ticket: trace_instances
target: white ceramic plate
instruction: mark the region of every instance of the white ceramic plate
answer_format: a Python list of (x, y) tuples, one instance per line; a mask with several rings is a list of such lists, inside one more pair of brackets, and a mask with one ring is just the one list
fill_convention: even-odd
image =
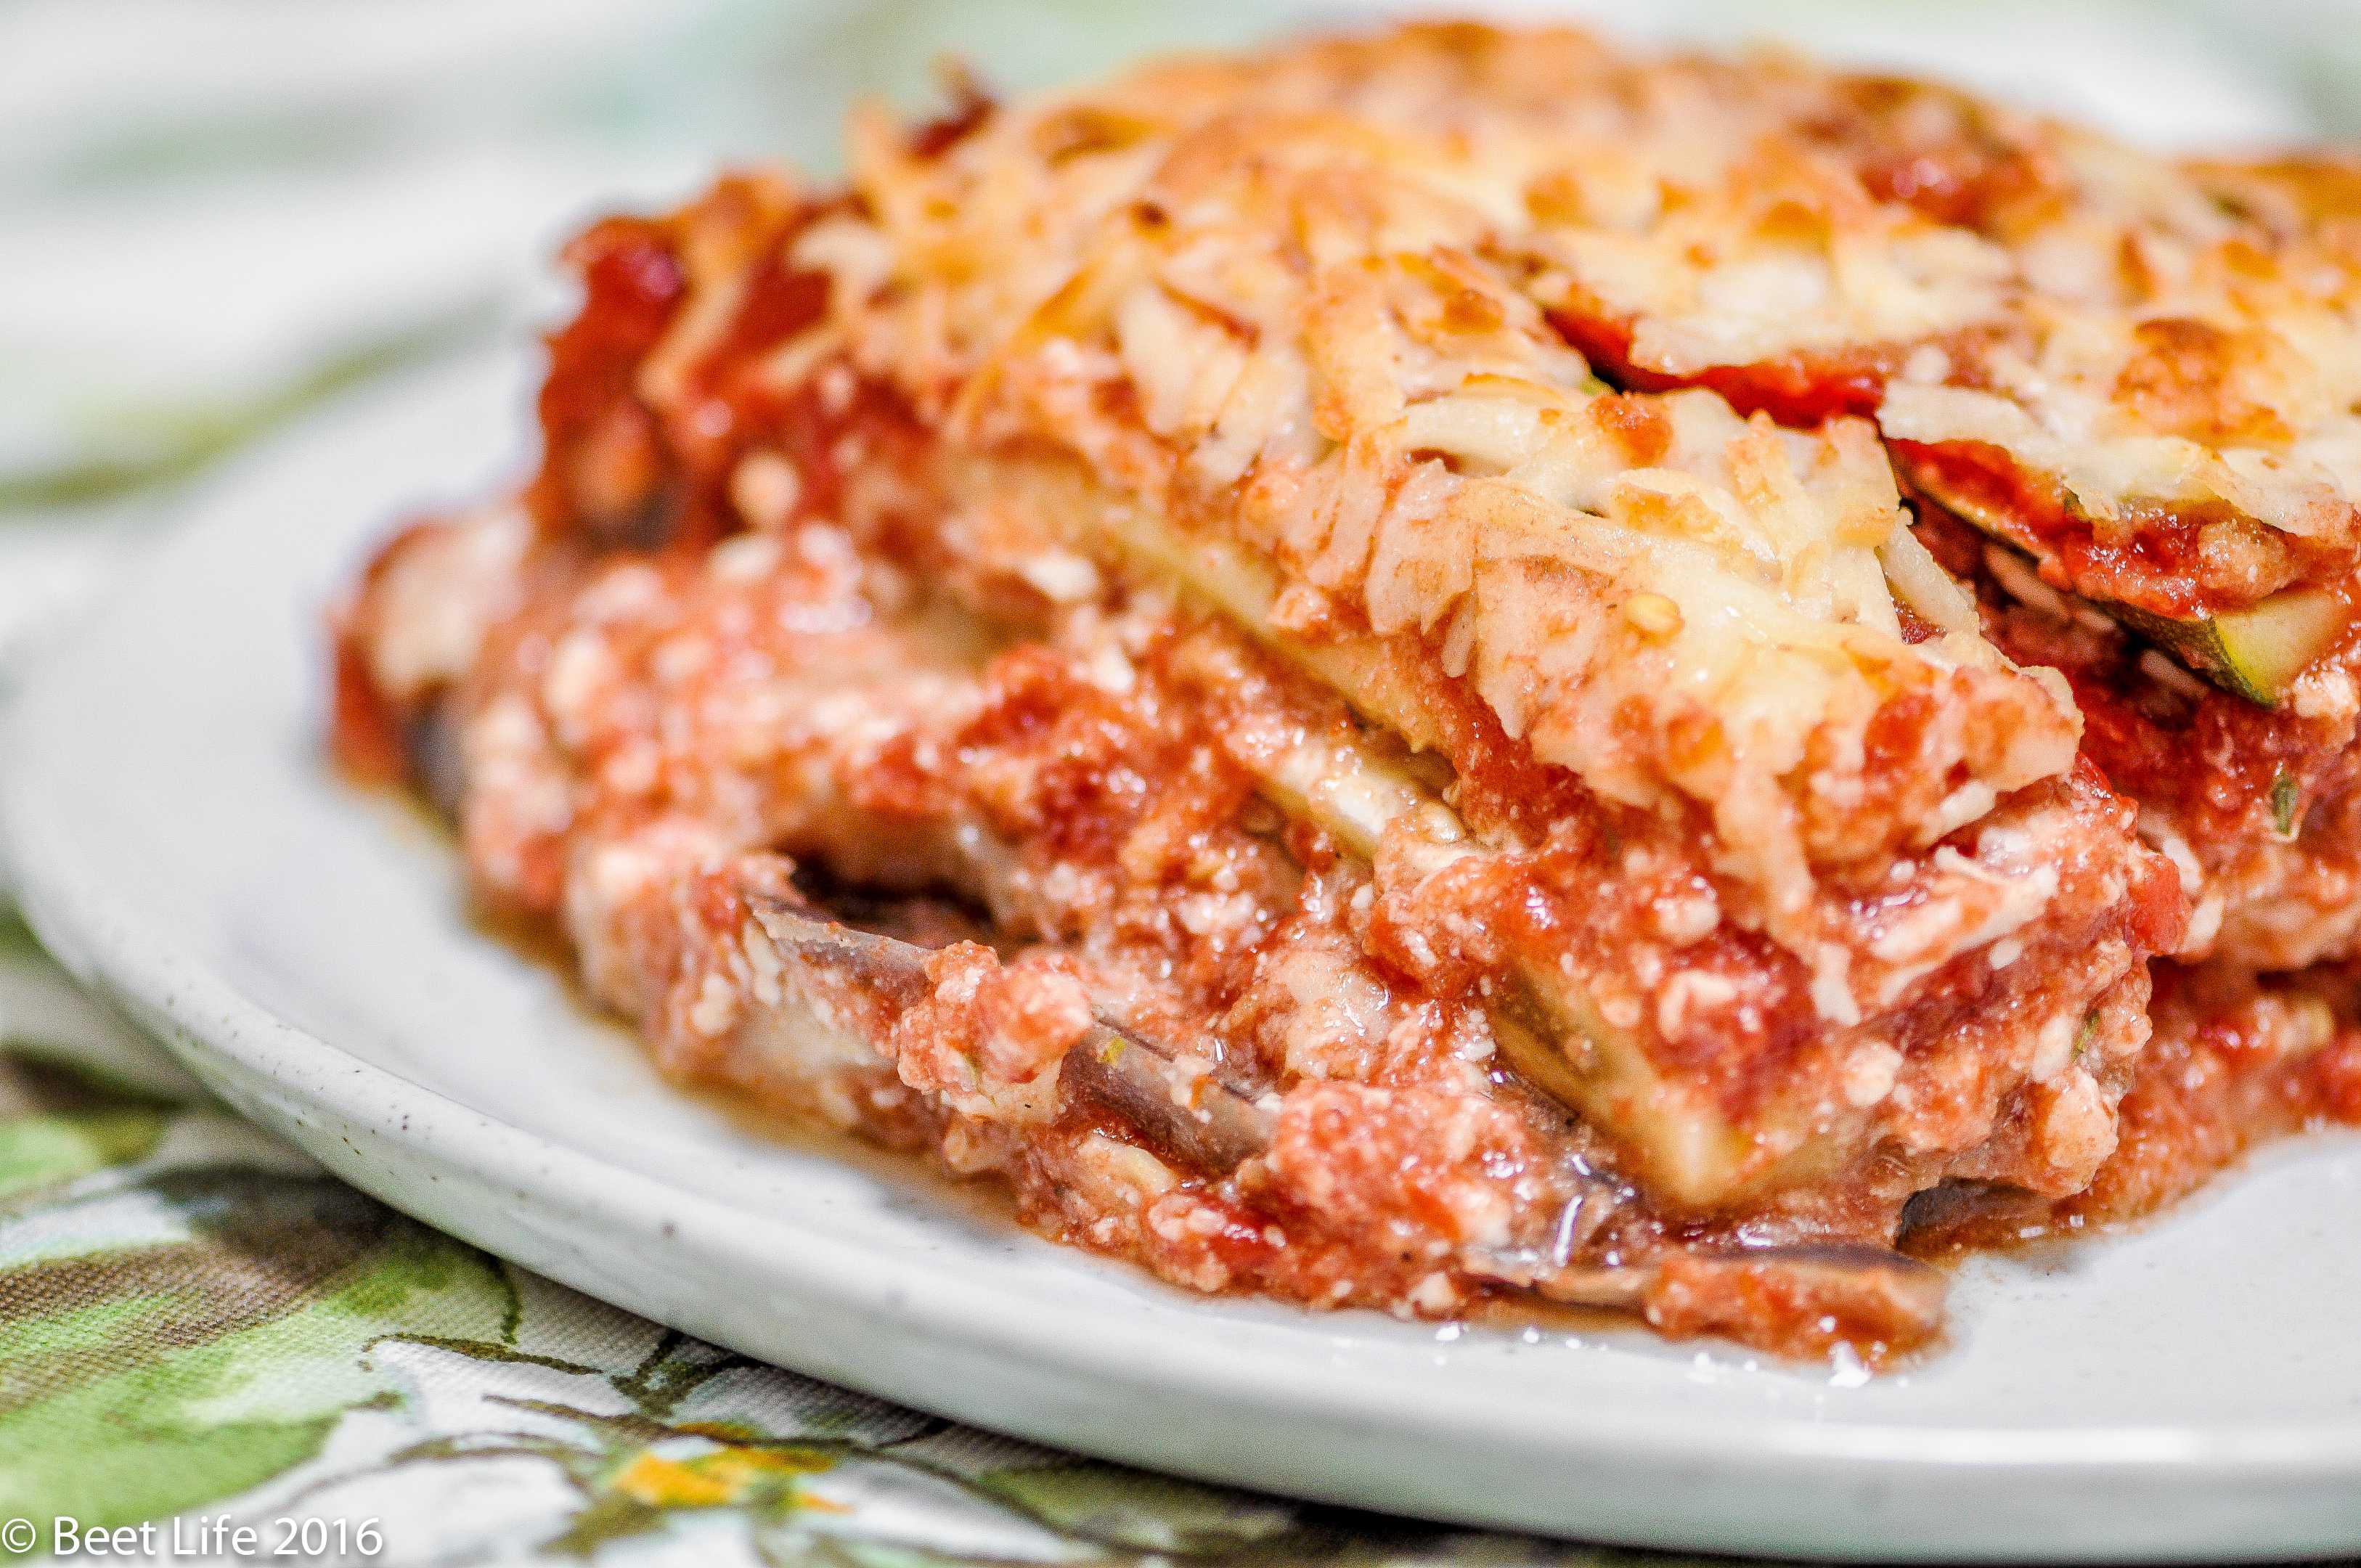
[(0, 834), (33, 924), (64, 960), (151, 1025), (225, 1098), (393, 1205), (588, 1291), (751, 1354), (984, 1426), (1195, 1475), (1394, 1510), (1650, 1545), (1861, 1557), (2246, 1557), (2361, 1551), (2361, 1142), (2285, 1145), (2155, 1226), (2048, 1261), (1979, 1261), (1959, 1281), (1953, 1343), (1916, 1367), (1877, 1379), (1616, 1333), (1452, 1329), (1192, 1298), (1008, 1229), (911, 1176), (756, 1136), (718, 1108), (666, 1091), (620, 1036), (581, 1014), (557, 979), (469, 927), (447, 849), (413, 818), (335, 782), (323, 766), (324, 601), (404, 507), (480, 493), (521, 463), (529, 366), (523, 355), (437, 372), (336, 411), (225, 477), (119, 599), (43, 663), (0, 732)]

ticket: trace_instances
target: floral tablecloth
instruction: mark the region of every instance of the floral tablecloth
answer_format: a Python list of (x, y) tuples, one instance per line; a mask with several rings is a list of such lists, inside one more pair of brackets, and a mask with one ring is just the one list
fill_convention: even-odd
[[(152, 1561), (366, 1558), (401, 1564), (578, 1558), (682, 1564), (1220, 1562), (1281, 1563), (1664, 1562), (1312, 1508), (1092, 1464), (875, 1402), (699, 1343), (531, 1276), (390, 1212), (211, 1103), (156, 1050), (51, 967), (0, 898), (0, 1557), (46, 1551), (61, 1518), (82, 1547)], [(1369, 6), (1339, 0), (6, 0), (0, 16), (0, 684), (45, 624), (102, 585), (209, 460), (379, 370), (558, 309), (540, 259), (586, 211), (674, 197), (726, 158), (778, 151), (821, 159), (853, 91), (910, 90), (939, 47), (965, 49), (999, 82), (1049, 79), (1177, 38), (1211, 41)], [(1776, 11), (1786, 34), (2077, 105), (2132, 133), (2218, 142), (2360, 124), (2361, 38), (2341, 0), (1812, 1)], [(1765, 25), (1756, 0), (1503, 1), (1486, 9), (1610, 11), (1619, 26), (1728, 34)]]

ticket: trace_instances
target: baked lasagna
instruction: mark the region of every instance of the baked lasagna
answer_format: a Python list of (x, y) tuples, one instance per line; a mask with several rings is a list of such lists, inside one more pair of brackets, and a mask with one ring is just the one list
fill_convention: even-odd
[(735, 173), (675, 214), (603, 221), (570, 247), (584, 304), (550, 339), (541, 468), (513, 499), (416, 523), (384, 545), (337, 614), (336, 749), (352, 770), (411, 784), (455, 821), (479, 901), (563, 937), (590, 997), (637, 1025), (662, 1068), (1005, 1182), (1026, 1224), (1191, 1288), (1441, 1318), (1538, 1299), (1794, 1354), (1887, 1358), (1938, 1332), (1943, 1277), (1920, 1254), (2143, 1212), (2261, 1136), (2361, 1109), (2361, 1038), (2333, 961), (2361, 931), (2351, 594), (2361, 467), (2361, 251), (2334, 166), (2176, 164), (1941, 90), (1766, 58), (1633, 57), (1577, 33), (1430, 26), (1151, 65), (1113, 81), (1004, 104), (956, 75), (939, 118), (855, 117), (843, 183)]

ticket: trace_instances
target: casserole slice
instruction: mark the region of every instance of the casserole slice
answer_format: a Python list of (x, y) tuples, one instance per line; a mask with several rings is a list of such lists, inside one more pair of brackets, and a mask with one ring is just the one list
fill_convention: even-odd
[[(1195, 1285), (1441, 1314), (1589, 1268), (1643, 1267), (1630, 1300), (1664, 1326), (1808, 1349), (1835, 1275), (1786, 1248), (1890, 1245), (1915, 1194), (1965, 1181), (2066, 1197), (2103, 1168), (2149, 1033), (2147, 959), (2180, 939), (2180, 878), (2078, 751), (2084, 721), (2064, 680), (2006, 657), (1914, 529), (1872, 424), (1844, 414), (1790, 430), (1710, 390), (1611, 391), (1554, 323), (1534, 188), (1563, 151), (1534, 82), (1474, 69), (1518, 39), (1420, 28), (1243, 58), (1180, 61), (1012, 106), (971, 99), (939, 123), (858, 122), (847, 187), (736, 175), (677, 214), (601, 224), (575, 247), (586, 305), (553, 339), (543, 468), (515, 503), (404, 534), (371, 568), (342, 618), (344, 746), (364, 765), (441, 784), (487, 902), (563, 932), (594, 995), (638, 1023), (672, 1071), (756, 1085), (794, 1044), (771, 1020), (781, 964), (888, 951), (791, 934), (860, 900), (927, 901), (928, 978), (849, 992), (839, 1072), (800, 1060), (781, 1096), (829, 1120), (1012, 1179), (1035, 1224)], [(1104, 1086), (1069, 1098), (1066, 1060), (1136, 1035), (1267, 1119), (1235, 1167), (1198, 1170)], [(1861, 1317), (1836, 1337), (1891, 1348), (1927, 1328)], [(1901, 1302), (1879, 1264), (1854, 1301)]]

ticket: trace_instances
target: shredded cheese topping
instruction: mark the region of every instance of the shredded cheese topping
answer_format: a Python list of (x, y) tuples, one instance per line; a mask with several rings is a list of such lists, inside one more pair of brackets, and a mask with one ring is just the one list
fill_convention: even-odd
[[(1930, 84), (1862, 78), (1782, 59), (1633, 60), (1591, 71), (1591, 91), (1616, 105), (1616, 151), (1569, 160), (1541, 214), (1536, 254), (1557, 270), (1565, 309), (1615, 331), (1637, 371), (1679, 379), (1820, 356), (1826, 373), (1872, 362), (1900, 377), (1878, 416), (1887, 434), (1917, 442), (1985, 442), (2056, 484), (2100, 527), (2136, 528), (2145, 506), (2224, 505), (2268, 528), (2349, 551), (2361, 541), (2361, 178), (2345, 163), (2189, 166)], [(1545, 136), (1598, 120), (1596, 107), (1543, 115)]]
[[(1570, 183), (1629, 115), (1578, 90), (1622, 67), (1580, 35), (1413, 30), (1237, 60), (1188, 60), (994, 112), (947, 148), (924, 148), (878, 115), (856, 127), (852, 208), (802, 235), (795, 259), (835, 279), (823, 336), (906, 397), (952, 451), (1078, 467), (1103, 499), (1241, 546), (1277, 576), (1276, 631), (1312, 642), (1346, 634), (1428, 648), (1529, 747), (1612, 801), (1704, 816), (1720, 864), (1763, 889), (1772, 910), (1800, 908), (1821, 868), (1872, 861), (1965, 828), (2003, 795), (2070, 767), (2081, 721), (2062, 686), (2014, 669), (1982, 641), (1921, 551), (1900, 568), (1910, 632), (1888, 574), (1906, 521), (1874, 428), (1857, 419), (1787, 432), (1699, 389), (1655, 397), (1609, 393), (1546, 318), (1569, 262), (1609, 255), (1638, 231), (1567, 224), (1607, 198)], [(1988, 247), (1921, 223), (1758, 310), (1707, 313), (1764, 342), (1805, 294), (1832, 290), (1857, 308), (1841, 330), (1930, 330), (1966, 309), (1946, 291), (1954, 252), (1991, 274)], [(1021, 537), (1024, 494), (983, 499), (1000, 517), (978, 536)], [(1073, 548), (1071, 504), (1041, 505), (1060, 548)], [(1763, 244), (1794, 247), (1767, 212)], [(1680, 352), (1713, 353), (1710, 332)]]

